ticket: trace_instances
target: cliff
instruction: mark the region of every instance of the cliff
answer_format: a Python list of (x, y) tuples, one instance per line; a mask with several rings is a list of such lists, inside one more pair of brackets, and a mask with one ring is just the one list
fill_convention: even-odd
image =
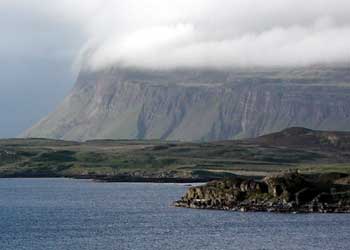
[(339, 174), (309, 175), (302, 175), (295, 172), (276, 175), (267, 177), (262, 180), (257, 180), (238, 177), (217, 181), (210, 182), (204, 186), (194, 187), (189, 189), (181, 200), (177, 201), (174, 205), (180, 207), (210, 209), (218, 209), (240, 211), (296, 212), (334, 212), (341, 213), (350, 212), (350, 189), (348, 183), (349, 176)]
[(26, 137), (40, 137), (75, 140), (100, 139), (138, 139), (197, 140), (215, 140), (249, 138), (280, 130), (292, 126), (301, 126), (313, 129), (349, 130), (350, 118), (350, 79), (349, 68), (344, 66), (335, 67), (317, 67), (286, 69), (242, 69), (228, 71), (198, 70), (150, 71), (114, 68), (96, 72), (82, 71), (79, 76), (75, 85), (71, 92), (56, 110), (22, 135)]

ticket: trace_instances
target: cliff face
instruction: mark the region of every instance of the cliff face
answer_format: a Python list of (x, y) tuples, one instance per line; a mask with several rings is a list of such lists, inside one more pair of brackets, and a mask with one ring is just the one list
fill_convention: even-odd
[(111, 138), (109, 139), (152, 139), (156, 138), (174, 140), (217, 140), (252, 137), (280, 130), (287, 127), (300, 126), (313, 129), (350, 130), (350, 67), (314, 67), (305, 69), (247, 70), (233, 70), (229, 72), (199, 70), (193, 71), (178, 70), (166, 72), (112, 69), (96, 72), (83, 72), (79, 75), (76, 85), (57, 110), (24, 133), (24, 137), (42, 137), (79, 140)]
[(203, 186), (193, 187), (188, 190), (181, 200), (175, 202), (174, 205), (180, 207), (210, 209), (218, 209), (240, 211), (258, 211), (281, 212), (315, 212), (326, 213), (330, 212), (345, 213), (350, 213), (350, 193), (348, 184), (338, 184), (340, 179), (349, 178), (337, 173), (321, 175), (309, 176), (296, 173), (287, 173), (268, 177), (262, 180), (244, 179), (239, 177), (210, 182)]

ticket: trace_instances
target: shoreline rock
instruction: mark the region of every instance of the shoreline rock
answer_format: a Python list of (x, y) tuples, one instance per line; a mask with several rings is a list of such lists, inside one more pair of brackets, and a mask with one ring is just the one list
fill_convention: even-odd
[(239, 177), (210, 182), (203, 186), (191, 187), (180, 200), (173, 203), (177, 207), (204, 209), (213, 209), (237, 211), (248, 212), (268, 212), (291, 213), (350, 213), (350, 185), (336, 184), (338, 179), (345, 178), (341, 174), (311, 175), (302, 175), (295, 172), (265, 177), (261, 180)]

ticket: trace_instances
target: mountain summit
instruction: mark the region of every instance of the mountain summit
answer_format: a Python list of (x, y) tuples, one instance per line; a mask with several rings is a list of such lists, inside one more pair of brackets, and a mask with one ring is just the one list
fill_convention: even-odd
[(314, 67), (301, 68), (251, 69), (239, 69), (227, 71), (213, 70), (180, 70), (158, 71), (112, 68), (96, 72), (82, 71), (79, 75), (76, 83), (71, 92), (56, 110), (24, 133), (23, 137), (42, 137), (75, 140), (102, 139), (158, 139), (194, 141), (201, 140), (206, 141), (254, 137), (294, 126), (316, 129), (339, 130), (349, 130), (350, 118), (350, 68), (345, 66)]

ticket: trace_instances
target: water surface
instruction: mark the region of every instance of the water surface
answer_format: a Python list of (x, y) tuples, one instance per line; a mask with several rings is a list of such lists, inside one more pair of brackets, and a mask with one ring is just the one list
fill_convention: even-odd
[(55, 249), (90, 250), (94, 249), (114, 250), (133, 249), (140, 250), (157, 249), (161, 250), (200, 249), (206, 250), (225, 249), (274, 249), (279, 250), (288, 249), (343, 249), (350, 250), (350, 215), (332, 214), (292, 214), (246, 213), (175, 208), (169, 206), (172, 201), (180, 197), (188, 187), (181, 185), (171, 184), (97, 183), (87, 180), (55, 179), (0, 179), (0, 250), (46, 250)]

